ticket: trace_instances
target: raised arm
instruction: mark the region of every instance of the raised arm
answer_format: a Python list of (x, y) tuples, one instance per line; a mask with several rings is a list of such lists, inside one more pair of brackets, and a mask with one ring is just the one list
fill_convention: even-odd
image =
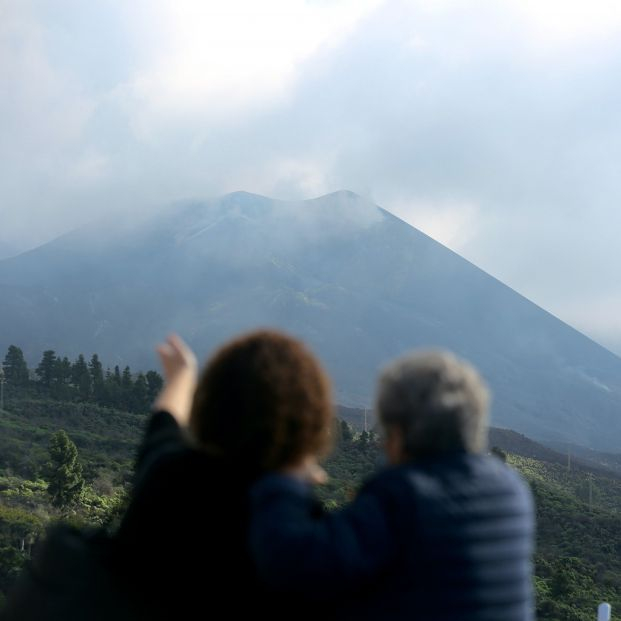
[(154, 404), (154, 410), (163, 410), (169, 412), (175, 419), (181, 427), (188, 426), (191, 407), (197, 380), (197, 362), (194, 353), (180, 337), (174, 334), (169, 336), (165, 342), (159, 345), (157, 349), (164, 372), (165, 384)]
[(135, 484), (140, 485), (149, 470), (156, 461), (185, 446), (184, 431), (189, 421), (192, 400), (196, 384), (197, 368), (196, 358), (191, 350), (180, 337), (171, 334), (165, 342), (159, 345), (157, 349), (164, 372), (165, 383), (153, 406), (153, 412), (147, 424), (142, 442), (139, 448), (135, 468)]

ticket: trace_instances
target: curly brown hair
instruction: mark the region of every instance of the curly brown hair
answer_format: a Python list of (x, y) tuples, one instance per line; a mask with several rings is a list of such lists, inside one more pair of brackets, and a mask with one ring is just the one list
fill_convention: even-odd
[(320, 454), (328, 449), (333, 413), (330, 382), (317, 359), (302, 342), (288, 335), (272, 330), (260, 330), (239, 337), (224, 345), (208, 362), (199, 380), (193, 403), (190, 420), (190, 427), (196, 440), (203, 449), (249, 471), (254, 474), (295, 464), (307, 455)]

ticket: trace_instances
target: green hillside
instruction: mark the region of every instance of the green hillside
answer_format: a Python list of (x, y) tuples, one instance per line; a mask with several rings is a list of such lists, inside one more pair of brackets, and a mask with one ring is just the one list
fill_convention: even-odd
[[(89, 402), (55, 400), (43, 395), (31, 395), (21, 399), (9, 398), (0, 414), (0, 594), (5, 592), (28, 557), (30, 548), (51, 520), (67, 519), (80, 524), (114, 525), (129, 488), (132, 459), (146, 419), (145, 414), (127, 412)], [(511, 431), (493, 430), (492, 441), (499, 452), (529, 481), (536, 499), (538, 527), (536, 582), (538, 618), (544, 621), (592, 621), (598, 602), (609, 601), (617, 612), (621, 607), (621, 476), (599, 464), (573, 459), (568, 470), (567, 457)], [(380, 454), (375, 437), (342, 421), (338, 428), (335, 450), (325, 465), (331, 480), (319, 490), (320, 499), (330, 508), (336, 508), (352, 497), (363, 479), (376, 469)], [(63, 428), (78, 448), (85, 484), (78, 503), (60, 509), (52, 504), (46, 479), (46, 464), (50, 460), (48, 446), (51, 434)], [(349, 412), (351, 421), (360, 420), (355, 413)]]
[(77, 446), (85, 466), (89, 470), (106, 470), (125, 475), (131, 470), (132, 456), (144, 425), (145, 415), (130, 413), (89, 403), (75, 403), (29, 398), (22, 400), (10, 400), (0, 419), (0, 467), (11, 470), (23, 476), (36, 477), (48, 458), (47, 444), (51, 433), (60, 429), (67, 431)]
[(584, 470), (570, 471), (567, 467), (517, 455), (508, 455), (508, 462), (522, 473), (530, 483), (536, 499), (538, 529), (536, 567), (539, 618), (562, 621), (593, 620), (597, 603), (607, 600), (617, 612), (621, 609), (621, 534), (619, 530), (621, 523), (621, 479), (615, 474), (605, 475)]

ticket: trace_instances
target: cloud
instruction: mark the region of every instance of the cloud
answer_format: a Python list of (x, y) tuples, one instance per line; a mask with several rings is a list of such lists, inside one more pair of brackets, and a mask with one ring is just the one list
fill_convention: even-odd
[(125, 84), (120, 87), (119, 96), (124, 97), (134, 128), (141, 137), (155, 139), (164, 124), (177, 123), (186, 126), (191, 122), (194, 132), (219, 123), (235, 123), (240, 116), (255, 113), (286, 99), (296, 78), (298, 65), (321, 48), (333, 46), (355, 27), (359, 19), (380, 3), (375, 0), (343, 0), (332, 3), (310, 3), (303, 0), (265, 0), (259, 4), (251, 0), (230, 0), (226, 3), (213, 0), (145, 0), (133, 4), (130, 20), (135, 35), (151, 52), (147, 63)]
[(530, 27), (535, 43), (546, 51), (564, 51), (568, 48), (595, 40), (609, 40), (621, 30), (621, 7), (616, 0), (597, 0), (593, 2), (586, 2), (582, 0), (512, 0), (511, 5), (516, 14), (526, 21)]
[[(368, 197), (443, 242), (562, 318), (568, 318), (607, 343), (621, 343), (621, 328), (598, 312), (598, 300), (607, 299), (621, 316), (621, 304), (613, 294), (621, 252), (614, 232), (620, 230), (621, 84), (616, 78), (621, 62), (621, 6), (616, 1), (504, 0), (353, 1), (331, 2), (288, 0), (213, 2), (158, 0), (80, 2), (64, 0), (49, 8), (45, 3), (9, 0), (0, 5), (0, 114), (6, 129), (0, 137), (0, 241), (26, 245), (41, 242), (106, 209), (140, 210), (183, 197), (205, 197), (240, 189), (296, 200), (346, 188)], [(574, 309), (586, 308), (584, 321)]]
[(596, 340), (603, 343), (613, 351), (621, 352), (621, 321), (619, 311), (621, 307), (621, 292), (615, 291), (603, 292), (599, 291), (582, 299), (578, 294), (574, 297), (568, 296), (563, 307), (563, 316), (567, 322), (588, 334)]
[[(38, 243), (106, 209), (148, 208), (149, 203), (194, 194), (217, 193), (228, 187), (227, 179), (232, 178), (231, 190), (244, 186), (244, 156), (232, 169), (226, 142), (239, 142), (237, 135), (268, 110), (285, 103), (300, 78), (299, 65), (319, 50), (331, 50), (356, 27), (356, 23), (380, 4), (377, 0), (343, 0), (328, 3), (297, 0), (267, 0), (259, 5), (248, 0), (236, 0), (226, 3), (198, 0), (142, 0), (131, 3), (95, 1), (86, 6), (71, 0), (55, 3), (53, 9), (36, 2), (9, 0), (3, 4), (0, 31), (0, 88), (5, 95), (0, 101), (0, 116), (8, 130), (1, 139), (0, 156), (6, 164), (0, 172), (2, 236), (18, 238), (24, 246)], [(207, 143), (224, 159), (214, 165), (222, 173), (218, 180), (205, 172), (206, 158), (196, 157)], [(277, 167), (296, 180), (308, 166), (283, 160)]]
[(480, 211), (477, 205), (470, 203), (449, 202), (445, 203), (406, 200), (391, 200), (390, 211), (399, 217), (408, 221), (417, 228), (426, 234), (457, 252), (478, 236), (478, 222), (480, 218)]
[[(10, 3), (3, 5), (0, 21), (0, 114), (3, 130), (0, 139), (0, 179), (2, 235), (10, 234), (27, 237), (32, 229), (37, 229), (37, 219), (41, 217), (43, 229), (53, 217), (52, 209), (65, 191), (72, 192), (76, 186), (81, 187), (86, 179), (96, 177), (106, 157), (84, 143), (84, 133), (96, 107), (96, 102), (84, 94), (78, 80), (52, 65), (46, 45), (46, 30), (36, 21), (31, 3)], [(61, 214), (62, 229), (67, 225)]]

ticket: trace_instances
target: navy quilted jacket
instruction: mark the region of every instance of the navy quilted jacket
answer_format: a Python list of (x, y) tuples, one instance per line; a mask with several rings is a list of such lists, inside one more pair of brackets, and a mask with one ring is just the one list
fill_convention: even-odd
[(534, 513), (531, 493), (518, 474), (494, 457), (461, 453), (430, 460), (391, 467), (369, 481), (352, 504), (343, 510), (317, 518), (311, 517), (316, 503), (309, 488), (289, 476), (270, 475), (257, 482), (252, 491), (251, 546), (260, 574), (274, 589), (296, 593), (302, 600), (323, 598), (338, 619), (401, 619), (433, 621), (531, 621), (534, 617), (531, 556), (533, 551)]

